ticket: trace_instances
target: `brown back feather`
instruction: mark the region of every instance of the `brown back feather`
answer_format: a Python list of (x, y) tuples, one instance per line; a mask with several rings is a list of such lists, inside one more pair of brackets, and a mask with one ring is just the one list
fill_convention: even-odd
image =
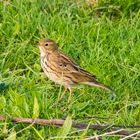
[(59, 52), (57, 57), (58, 57), (60, 58), (56, 60), (60, 62), (57, 62), (57, 63), (60, 67), (62, 70), (64, 74), (71, 74), (72, 78), (78, 82), (76, 83), (88, 82), (86, 81), (91, 82), (97, 81), (96, 80), (96, 79), (95, 75), (90, 74), (90, 73), (83, 69), (78, 65), (71, 59), (62, 53)]

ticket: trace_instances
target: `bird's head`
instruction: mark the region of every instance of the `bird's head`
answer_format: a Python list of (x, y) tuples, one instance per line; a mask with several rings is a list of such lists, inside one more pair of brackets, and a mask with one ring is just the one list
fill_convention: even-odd
[(57, 44), (55, 43), (56, 42), (50, 39), (43, 39), (41, 40), (37, 43), (39, 47), (41, 53), (46, 53), (48, 51), (54, 51), (58, 49)]

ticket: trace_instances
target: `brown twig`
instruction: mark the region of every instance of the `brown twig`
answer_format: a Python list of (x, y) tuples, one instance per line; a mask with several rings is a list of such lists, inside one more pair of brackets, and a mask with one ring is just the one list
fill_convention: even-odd
[(140, 135), (140, 131), (136, 132), (124, 137), (125, 138), (123, 138), (119, 140), (123, 140), (131, 138), (138, 135), (139, 133)]
[[(61, 119), (49, 119), (51, 120), (43, 119), (35, 118), (37, 119), (28, 118), (24, 118), (14, 117), (9, 119), (11, 120), (10, 121), (17, 123), (26, 123), (30, 124), (34, 123), (32, 124), (48, 125), (62, 126), (63, 125), (65, 120)], [(133, 135), (131, 134), (137, 133), (133, 131), (128, 131), (124, 129), (121, 129), (121, 131), (117, 131), (118, 130), (120, 129), (110, 126), (110, 127), (107, 125), (103, 125), (91, 124), (89, 127), (89, 129), (100, 130), (105, 130), (109, 132), (114, 131), (116, 131), (118, 132), (114, 134), (120, 135), (123, 136)], [(84, 129), (88, 127), (88, 124), (86, 123), (79, 123), (73, 122), (72, 125), (72, 127), (82, 129)], [(6, 118), (4, 116), (0, 115), (0, 121), (4, 121)], [(140, 135), (137, 135), (138, 138), (140, 138)]]

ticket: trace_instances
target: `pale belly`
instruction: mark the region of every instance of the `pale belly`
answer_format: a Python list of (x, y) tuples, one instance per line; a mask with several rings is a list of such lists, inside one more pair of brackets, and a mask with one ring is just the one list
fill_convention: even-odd
[(62, 86), (68, 87), (72, 87), (73, 86), (73, 82), (68, 78), (65, 77), (64, 79), (63, 73), (61, 74), (59, 74), (51, 70), (49, 67), (45, 66), (45, 67), (42, 65), (41, 65), (44, 72), (48, 78), (57, 84), (64, 85)]

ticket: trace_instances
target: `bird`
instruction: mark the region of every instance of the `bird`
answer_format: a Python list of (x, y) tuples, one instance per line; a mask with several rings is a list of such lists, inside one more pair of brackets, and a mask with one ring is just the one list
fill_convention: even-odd
[(82, 85), (80, 84), (86, 85), (99, 87), (109, 91), (113, 91), (113, 89), (109, 86), (105, 85), (102, 83), (97, 81), (97, 80), (96, 76), (92, 74), (80, 67), (80, 65), (76, 64), (73, 60), (58, 49), (58, 45), (57, 44), (54, 40), (46, 38), (42, 39), (37, 42), (40, 52), (40, 60), (41, 66), (46, 76), (51, 80), (57, 84), (64, 86), (64, 91), (61, 96), (61, 98), (64, 96), (68, 88), (70, 94), (68, 98), (68, 102), (71, 100), (73, 92), (73, 87), (77, 85)]

